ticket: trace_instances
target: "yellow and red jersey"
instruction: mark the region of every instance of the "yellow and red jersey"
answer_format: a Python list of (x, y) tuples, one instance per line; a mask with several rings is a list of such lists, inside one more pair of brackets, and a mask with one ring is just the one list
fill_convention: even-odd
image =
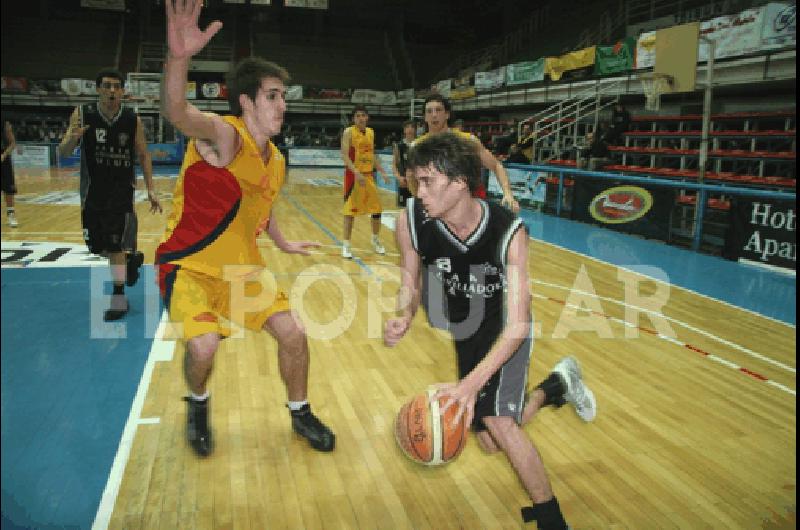
[[(256, 243), (256, 235), (267, 227), (273, 203), (285, 179), (285, 161), (283, 156), (270, 141), (267, 147), (270, 152), (268, 163), (264, 162), (260, 150), (241, 119), (234, 116), (225, 116), (224, 120), (236, 128), (242, 144), (234, 159), (225, 167), (215, 167), (206, 162), (198, 152), (194, 140), (190, 141), (174, 192), (172, 212), (168, 220), (165, 234), (156, 251), (156, 265), (169, 264), (219, 278), (225, 278), (225, 265), (246, 266), (238, 270), (243, 271), (250, 267), (253, 272), (261, 270), (265, 265)], [(176, 267), (161, 267), (165, 275)]]

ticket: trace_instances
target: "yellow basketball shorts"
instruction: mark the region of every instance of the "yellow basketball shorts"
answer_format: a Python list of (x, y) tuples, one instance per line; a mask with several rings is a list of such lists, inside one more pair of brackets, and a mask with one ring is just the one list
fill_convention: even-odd
[(342, 212), (346, 216), (358, 216), (370, 214), (380, 214), (382, 209), (375, 180), (374, 172), (370, 174), (365, 174), (365, 180), (364, 184), (359, 184), (350, 170), (347, 170), (345, 175), (344, 190), (344, 204)]
[(261, 330), (266, 322), (272, 315), (290, 310), (290, 304), (286, 293), (278, 289), (273, 281), (265, 281), (263, 276), (256, 276), (255, 279), (230, 281), (176, 266), (172, 264), (161, 264), (160, 268), (159, 281), (162, 297), (168, 310), (172, 328), (168, 338), (187, 340), (208, 333), (217, 333), (223, 337), (229, 337), (231, 333), (231, 323), (255, 331)]

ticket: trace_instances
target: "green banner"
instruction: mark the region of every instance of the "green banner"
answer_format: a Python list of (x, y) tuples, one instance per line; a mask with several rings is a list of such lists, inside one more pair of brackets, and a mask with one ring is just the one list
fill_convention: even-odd
[(543, 57), (538, 60), (511, 64), (506, 67), (506, 85), (512, 85), (528, 83), (544, 80), (544, 69), (545, 61)]
[(594, 73), (598, 75), (616, 73), (634, 69), (634, 63), (636, 44), (636, 40), (630, 36), (616, 43), (614, 46), (596, 46), (596, 52)]

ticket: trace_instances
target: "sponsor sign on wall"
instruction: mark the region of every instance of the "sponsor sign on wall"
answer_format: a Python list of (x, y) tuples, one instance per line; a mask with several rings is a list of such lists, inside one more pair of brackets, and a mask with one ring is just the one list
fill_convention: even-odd
[(796, 270), (796, 234), (797, 220), (795, 203), (765, 200), (741, 200), (734, 200), (730, 212), (730, 225), (726, 240), (724, 256), (729, 259), (746, 259), (752, 261)]
[(671, 208), (674, 203), (674, 191), (668, 188), (633, 186), (607, 180), (595, 179), (581, 179), (576, 181), (573, 191), (573, 199), (572, 218), (584, 222), (605, 226), (613, 229), (666, 241), (669, 237), (669, 224)]
[(12, 163), (15, 168), (50, 168), (50, 147), (45, 145), (19, 144), (18, 142), (12, 154)]

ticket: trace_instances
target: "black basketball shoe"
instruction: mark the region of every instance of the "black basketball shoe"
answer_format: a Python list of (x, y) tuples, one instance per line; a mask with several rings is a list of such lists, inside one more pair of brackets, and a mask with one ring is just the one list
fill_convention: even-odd
[(213, 450), (213, 443), (208, 418), (209, 398), (202, 401), (198, 401), (189, 396), (183, 398), (187, 403), (188, 407), (187, 414), (187, 439), (197, 455), (203, 457), (208, 456)]
[(328, 452), (333, 450), (335, 446), (335, 434), (326, 426), (311, 412), (310, 405), (305, 404), (302, 408), (296, 411), (291, 411), (293, 430), (298, 434), (306, 438), (311, 446), (318, 451)]
[(126, 285), (130, 287), (135, 285), (139, 278), (140, 274), (139, 270), (144, 261), (144, 257), (143, 253), (138, 251), (127, 255)]

